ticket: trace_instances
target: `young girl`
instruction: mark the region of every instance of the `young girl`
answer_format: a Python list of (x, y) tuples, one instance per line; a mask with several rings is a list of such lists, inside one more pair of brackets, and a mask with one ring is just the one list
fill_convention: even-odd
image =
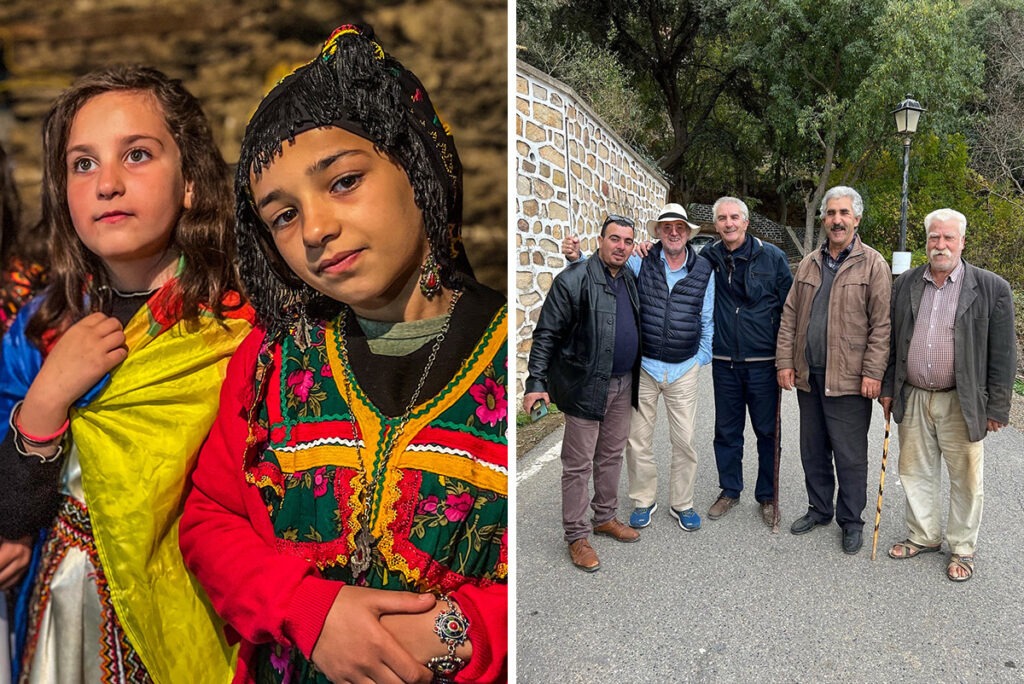
[(22, 682), (226, 682), (234, 656), (204, 596), (186, 571), (177, 548), (177, 526), (189, 473), (216, 412), (218, 391), (230, 356), (250, 329), (248, 308), (241, 306), (233, 271), (228, 173), (197, 100), (177, 81), (143, 67), (119, 67), (90, 73), (62, 94), (49, 112), (44, 127), (44, 220), (54, 229), (49, 288), (20, 313), (5, 342), (0, 389), (6, 401), (16, 400), (0, 452), (5, 493), (0, 499), (0, 537), (26, 539), (42, 526), (50, 529), (34, 584)]
[(237, 228), (243, 277), (261, 325), (242, 345), (229, 367), (216, 423), (200, 457), (180, 529), (185, 561), (208, 592), (214, 607), (243, 640), (236, 681), (280, 682), (377, 681), (496, 681), (506, 677), (507, 564), (506, 315), (505, 299), (461, 272), (461, 169), (454, 143), (419, 81), (383, 50), (366, 27), (341, 26), (327, 42), (320, 56), (282, 81), (264, 99), (247, 127), (236, 177)]

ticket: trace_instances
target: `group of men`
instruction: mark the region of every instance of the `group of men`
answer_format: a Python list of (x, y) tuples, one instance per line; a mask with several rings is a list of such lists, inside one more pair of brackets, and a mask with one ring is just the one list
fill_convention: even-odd
[[(659, 506), (653, 435), (659, 397), (665, 401), (671, 447), (668, 493), (670, 514), (683, 530), (696, 531), (703, 525), (693, 499), (698, 459), (694, 441), (699, 368), (711, 363), (715, 403), (714, 451), (721, 492), (706, 512), (709, 519), (718, 520), (739, 502), (743, 486), (743, 433), (748, 413), (757, 443), (758, 465), (754, 494), (760, 516), (769, 527), (778, 522), (776, 455), (780, 389), (796, 389), (800, 414), (800, 453), (808, 499), (807, 511), (789, 529), (798, 536), (835, 520), (842, 531), (840, 548), (849, 555), (860, 551), (867, 493), (868, 435), (874, 399), (899, 423), (900, 473), (907, 499), (906, 518), (909, 536), (889, 549), (891, 558), (902, 559), (941, 549), (941, 463), (945, 461), (951, 484), (946, 539), (950, 553), (946, 576), (956, 582), (971, 578), (982, 510), (983, 437), (1007, 424), (1016, 360), (1012, 293), (1006, 281), (961, 259), (967, 219), (949, 208), (932, 212), (925, 220), (928, 262), (893, 280), (884, 258), (861, 240), (857, 231), (863, 212), (863, 199), (854, 189), (838, 185), (825, 194), (819, 211), (827, 239), (800, 262), (794, 275), (782, 250), (748, 233), (749, 209), (739, 198), (721, 197), (712, 208), (717, 240), (699, 253), (687, 242), (700, 231), (679, 204), (668, 204), (648, 227), (657, 242), (635, 244), (631, 218), (610, 214), (602, 225), (595, 256), (582, 258), (577, 237), (566, 237), (561, 248), (571, 264), (554, 279), (534, 332), (522, 407), (528, 412), (539, 402), (555, 402), (567, 420), (562, 446), (562, 518), (571, 561), (582, 570), (596, 571), (601, 563), (589, 540), (591, 532), (623, 542), (636, 542)], [(618, 488), (624, 449), (632, 510), (628, 526), (617, 519)]]

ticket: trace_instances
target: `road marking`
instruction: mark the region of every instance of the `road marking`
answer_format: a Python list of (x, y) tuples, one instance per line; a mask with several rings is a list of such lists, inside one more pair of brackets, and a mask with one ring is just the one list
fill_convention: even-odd
[(560, 457), (561, 442), (559, 441), (534, 460), (529, 467), (517, 472), (516, 483), (519, 484), (530, 478), (538, 472), (548, 463)]

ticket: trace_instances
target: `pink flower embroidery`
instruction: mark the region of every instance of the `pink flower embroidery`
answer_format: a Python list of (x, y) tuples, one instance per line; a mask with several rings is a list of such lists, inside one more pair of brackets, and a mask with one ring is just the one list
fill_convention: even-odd
[(314, 473), (313, 478), (314, 488), (313, 486), (315, 498), (322, 496), (327, 492), (328, 486), (328, 479), (326, 475), (326, 467), (320, 467)]
[(313, 373), (311, 370), (306, 369), (302, 370), (296, 370), (289, 374), (286, 381), (288, 386), (300, 401), (305, 402), (308, 400), (310, 390), (314, 384)]
[(331, 368), (329, 364), (324, 364), (320, 371), (321, 376), (325, 378), (329, 378), (333, 377), (333, 373)]
[(466, 492), (457, 495), (449, 494), (446, 500), (446, 508), (444, 513), (448, 520), (452, 522), (457, 522), (463, 520), (471, 510), (474, 502), (474, 497)]
[(431, 494), (420, 502), (417, 508), (417, 514), (429, 514), (431, 515), (436, 513), (440, 502), (437, 496)]
[(475, 411), (476, 415), (482, 422), (495, 427), (498, 422), (506, 418), (507, 414), (507, 401), (505, 397), (505, 388), (490, 378), (485, 378), (482, 384), (473, 385), (469, 391), (474, 400), (480, 404)]

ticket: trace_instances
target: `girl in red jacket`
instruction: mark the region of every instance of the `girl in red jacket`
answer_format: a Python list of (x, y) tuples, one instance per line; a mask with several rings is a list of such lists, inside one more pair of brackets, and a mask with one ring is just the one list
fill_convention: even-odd
[(505, 298), (473, 281), (461, 244), (461, 166), (452, 138), (417, 78), (384, 52), (368, 28), (345, 25), (334, 32), (319, 56), (279, 83), (263, 100), (246, 129), (236, 178), (237, 226), (241, 271), (261, 325), (234, 356), (223, 391), (218, 419), (202, 452), (180, 531), (186, 561), (241, 644), (236, 681), (285, 682), (364, 681), (498, 681), (506, 677), (507, 485), (506, 314)]

